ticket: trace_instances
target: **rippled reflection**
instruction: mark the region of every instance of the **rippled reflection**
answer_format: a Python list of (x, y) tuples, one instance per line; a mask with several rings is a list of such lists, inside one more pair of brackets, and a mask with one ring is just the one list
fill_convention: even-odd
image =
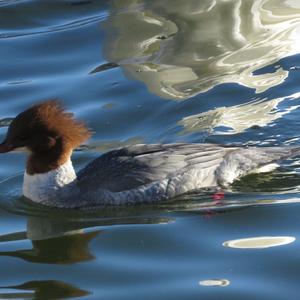
[(0, 236), (0, 242), (9, 242), (27, 239), (30, 239), (32, 244), (32, 249), (23, 249), (8, 251), (0, 251), (0, 256), (4, 256), (17, 257), (30, 262), (39, 263), (61, 264), (81, 262), (90, 260), (94, 258), (89, 249), (88, 246), (91, 240), (97, 236), (101, 231), (84, 232), (82, 229), (82, 224), (58, 218), (40, 217), (28, 217), (27, 222), (27, 228), (26, 232), (18, 232)]
[[(61, 213), (66, 217), (63, 219), (57, 216), (37, 217), (28, 217), (27, 222), (27, 230), (23, 232), (17, 232), (6, 234), (0, 236), (0, 243), (5, 243), (29, 239), (32, 244), (32, 249), (23, 249), (8, 251), (0, 251), (0, 256), (7, 256), (19, 258), (29, 262), (38, 263), (61, 264), (67, 264), (88, 261), (94, 259), (94, 255), (90, 252), (89, 245), (92, 239), (96, 238), (102, 231), (100, 230), (87, 231), (86, 229), (91, 227), (120, 224), (161, 224), (169, 222), (171, 219), (156, 217), (126, 217), (126, 213), (119, 212), (122, 216), (117, 217), (118, 213), (110, 211), (107, 214), (107, 220), (102, 213), (103, 219), (94, 219), (92, 214), (89, 221), (87, 217), (68, 219), (66, 211)], [(115, 215), (115, 218), (109, 218), (109, 213), (111, 216)]]
[(227, 130), (221, 134), (230, 134), (243, 132), (247, 129), (255, 126), (259, 126), (263, 127), (295, 109), (299, 108), (299, 105), (290, 106), (288, 109), (282, 110), (278, 109), (278, 105), (285, 100), (299, 99), (300, 93), (296, 93), (290, 96), (278, 98), (270, 100), (264, 99), (260, 99), (254, 100), (245, 104), (237, 105), (229, 107), (221, 107), (202, 113), (184, 118), (178, 124), (184, 127), (182, 133), (186, 133), (202, 131), (206, 131), (213, 132), (216, 127), (225, 126)]
[[(47, 299), (61, 299), (77, 297), (82, 297), (90, 294), (89, 292), (78, 288), (70, 284), (61, 281), (53, 280), (44, 280), (42, 281), (29, 281), (25, 283), (19, 285), (5, 286), (6, 287), (0, 286), (0, 299), (38, 299), (42, 300)], [(25, 292), (29, 290), (31, 292)], [(16, 292), (16, 290), (19, 291), (21, 292)], [(3, 288), (3, 292), (1, 291)]]
[(9, 251), (0, 251), (0, 256), (5, 256), (16, 257), (32, 263), (40, 263), (61, 264), (74, 263), (87, 261), (95, 258), (90, 252), (88, 248), (89, 243), (96, 235), (97, 237), (98, 232), (91, 232), (89, 233), (84, 233), (69, 235), (61, 237), (36, 241), (32, 241), (32, 249)]
[(208, 90), (221, 83), (237, 83), (261, 92), (281, 83), (288, 75), (288, 71), (274, 66), (274, 70), (254, 73), (258, 70), (268, 65), (276, 63), (279, 59), (299, 52), (300, 48), (299, 40), (300, 24), (300, 6), (296, 0), (285, 1), (273, 0), (250, 0), (246, 1), (226, 0), (217, 1), (213, 0), (194, 1), (173, 0), (159, 1), (127, 0), (127, 1), (111, 1), (111, 14), (104, 27), (107, 34), (106, 56), (109, 61), (122, 67), (126, 74), (145, 83), (150, 91), (164, 98), (183, 99)]
[(287, 236), (268, 236), (264, 237), (256, 237), (241, 239), (232, 240), (224, 242), (222, 246), (232, 248), (249, 249), (258, 249), (267, 248), (289, 244), (294, 242), (296, 239), (295, 237)]

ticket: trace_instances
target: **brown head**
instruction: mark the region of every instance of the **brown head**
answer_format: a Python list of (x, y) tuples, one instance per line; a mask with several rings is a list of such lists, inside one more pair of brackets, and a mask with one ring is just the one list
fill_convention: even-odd
[(77, 121), (73, 118), (73, 114), (66, 112), (58, 101), (51, 100), (46, 102), (36, 105), (17, 115), (10, 125), (4, 142), (0, 146), (0, 153), (8, 152), (20, 147), (26, 147), (31, 153), (27, 163), (27, 172), (30, 174), (47, 172), (56, 168), (68, 160), (74, 148), (78, 146), (90, 137), (91, 133), (84, 123)]

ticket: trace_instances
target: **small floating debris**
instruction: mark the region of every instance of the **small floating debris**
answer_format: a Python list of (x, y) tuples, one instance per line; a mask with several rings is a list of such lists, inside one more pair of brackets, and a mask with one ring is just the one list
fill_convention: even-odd
[(296, 239), (295, 237), (289, 236), (266, 236), (264, 237), (256, 237), (241, 239), (232, 240), (224, 242), (222, 245), (225, 247), (233, 248), (246, 249), (260, 249), (273, 247), (285, 245), (289, 244), (295, 241)]
[(209, 280), (205, 280), (199, 281), (199, 285), (206, 286), (213, 286), (224, 287), (230, 285), (230, 281), (226, 279), (207, 279)]

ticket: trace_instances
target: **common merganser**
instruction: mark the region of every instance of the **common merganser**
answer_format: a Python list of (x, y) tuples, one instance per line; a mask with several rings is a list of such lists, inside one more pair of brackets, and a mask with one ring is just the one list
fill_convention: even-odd
[(19, 147), (26, 147), (30, 153), (27, 161), (23, 185), (23, 195), (35, 202), (49, 206), (63, 208), (90, 208), (106, 205), (121, 205), (162, 201), (197, 189), (209, 187), (226, 187), (235, 180), (252, 172), (258, 172), (259, 168), (273, 163), (279, 160), (299, 155), (300, 147), (243, 147), (208, 144), (177, 143), (173, 144), (140, 144), (117, 149), (106, 153), (92, 161), (76, 175), (70, 159), (73, 150), (90, 137), (91, 132), (83, 123), (74, 119), (72, 114), (66, 112), (58, 101), (50, 100), (32, 107), (17, 115), (10, 125), (5, 140), (0, 146), (0, 153), (8, 152)]

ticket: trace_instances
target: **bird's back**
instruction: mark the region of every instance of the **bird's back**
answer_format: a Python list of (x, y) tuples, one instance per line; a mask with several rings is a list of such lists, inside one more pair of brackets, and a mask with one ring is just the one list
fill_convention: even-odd
[(140, 186), (145, 185), (165, 179), (171, 179), (181, 175), (191, 173), (210, 173), (210, 175), (215, 177), (213, 181), (226, 185), (226, 182), (230, 183), (235, 179), (249, 173), (255, 169), (281, 159), (294, 156), (298, 153), (299, 149), (295, 147), (242, 147), (230, 146), (226, 147), (212, 144), (189, 144), (141, 144), (127, 147), (111, 151), (104, 154), (91, 162), (83, 169), (78, 173), (78, 179), (81, 185), (91, 188), (101, 188), (106, 189), (112, 192), (119, 192), (134, 189)]

